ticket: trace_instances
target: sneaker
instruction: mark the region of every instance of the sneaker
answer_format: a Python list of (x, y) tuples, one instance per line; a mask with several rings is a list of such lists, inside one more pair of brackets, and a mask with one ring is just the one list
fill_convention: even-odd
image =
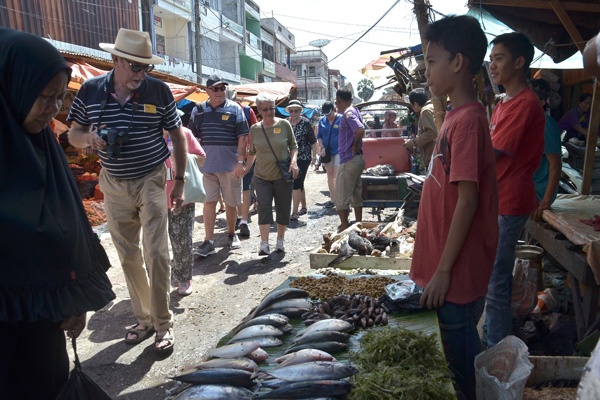
[(208, 240), (206, 240), (195, 250), (194, 254), (201, 257), (207, 257), (208, 255), (215, 254), (215, 250), (214, 243), (212, 243)]
[(241, 247), (241, 243), (236, 233), (232, 235), (229, 235), (230, 247), (232, 249), (238, 249)]
[(260, 244), (258, 254), (260, 256), (265, 256), (270, 254), (269, 242), (261, 241)]
[(249, 228), (247, 223), (242, 223), (244, 224), (240, 224), (239, 229), (239, 235), (243, 237), (249, 237), (250, 235), (250, 233)]
[(184, 282), (179, 282), (178, 285), (178, 291), (179, 295), (184, 296), (190, 295), (192, 292), (191, 281), (186, 281)]
[(238, 230), (240, 226), (241, 218), (238, 217), (236, 220), (235, 226), (235, 230)]
[(276, 247), (276, 251), (279, 252), (284, 252), (285, 250), (285, 246), (284, 239), (281, 238), (277, 238)]

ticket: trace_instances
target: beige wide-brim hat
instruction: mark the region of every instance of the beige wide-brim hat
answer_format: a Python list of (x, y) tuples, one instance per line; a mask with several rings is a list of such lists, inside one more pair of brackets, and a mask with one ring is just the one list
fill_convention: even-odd
[(160, 64), (164, 63), (164, 59), (152, 53), (152, 46), (149, 34), (145, 32), (121, 28), (118, 33), (114, 44), (108, 43), (100, 43), (99, 47), (112, 54), (126, 59), (144, 64)]

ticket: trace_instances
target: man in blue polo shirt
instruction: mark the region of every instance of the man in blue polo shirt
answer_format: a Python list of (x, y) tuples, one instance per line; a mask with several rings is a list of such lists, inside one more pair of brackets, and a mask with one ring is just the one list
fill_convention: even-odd
[[(122, 265), (137, 323), (129, 328), (124, 341), (129, 344), (138, 344), (156, 332), (154, 348), (158, 351), (172, 350), (174, 342), (172, 314), (169, 307), (170, 297), (170, 271), (167, 235), (167, 208), (177, 209), (182, 204), (187, 147), (173, 96), (167, 85), (159, 80), (146, 75), (154, 68), (154, 64), (163, 63), (163, 59), (153, 54), (149, 33), (120, 28), (114, 44), (100, 43), (102, 49), (112, 54), (114, 69), (107, 74), (85, 81), (72, 104), (68, 118), (72, 122), (69, 138), (72, 145), (82, 148), (90, 147), (99, 151), (102, 169), (99, 178), (100, 189), (103, 193), (109, 231)], [(170, 195), (171, 204), (167, 204), (165, 191), (166, 171), (165, 161), (170, 154), (163, 136), (163, 129), (169, 131), (176, 165), (175, 183)], [(140, 247), (140, 235), (143, 241)]]
[(212, 75), (208, 78), (206, 86), (209, 98), (206, 102), (198, 104), (192, 111), (189, 122), (188, 127), (201, 142), (202, 146), (206, 153), (206, 162), (201, 168), (206, 197), (203, 209), (203, 215), (205, 231), (205, 240), (195, 252), (198, 256), (205, 257), (215, 253), (214, 238), (214, 230), (216, 219), (216, 207), (220, 194), (225, 204), (229, 243), (231, 249), (241, 248), (241, 244), (235, 230), (237, 214), (237, 207), (242, 204), (242, 177), (245, 171), (246, 143), (246, 137), (249, 131), (247, 122), (242, 108), (235, 102), (228, 99), (225, 92), (228, 83), (216, 75)]

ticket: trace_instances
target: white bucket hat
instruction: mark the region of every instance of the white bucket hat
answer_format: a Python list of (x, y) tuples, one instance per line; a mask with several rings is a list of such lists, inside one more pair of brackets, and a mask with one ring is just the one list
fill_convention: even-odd
[(126, 59), (144, 64), (160, 64), (164, 63), (164, 59), (152, 53), (152, 46), (149, 34), (145, 32), (121, 28), (118, 33), (114, 44), (108, 43), (99, 43), (99, 47), (112, 54)]

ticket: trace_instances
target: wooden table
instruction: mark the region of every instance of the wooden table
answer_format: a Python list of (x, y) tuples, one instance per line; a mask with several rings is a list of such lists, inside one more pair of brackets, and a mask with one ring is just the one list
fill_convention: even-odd
[(571, 277), (573, 300), (578, 337), (581, 340), (600, 327), (599, 321), (597, 317), (600, 288), (597, 284), (592, 270), (580, 248), (567, 239), (563, 234), (555, 229), (546, 222), (536, 222), (530, 219), (525, 226), (526, 237), (538, 243), (545, 250), (545, 254), (566, 269)]

